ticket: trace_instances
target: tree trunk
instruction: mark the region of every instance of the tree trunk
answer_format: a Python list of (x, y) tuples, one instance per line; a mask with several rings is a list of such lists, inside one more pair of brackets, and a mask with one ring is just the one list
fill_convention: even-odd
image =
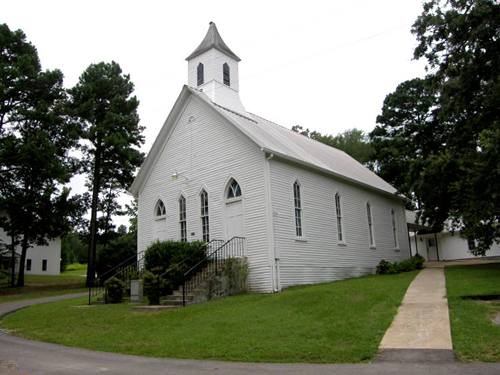
[(91, 205), (90, 236), (88, 254), (88, 260), (87, 277), (86, 284), (88, 288), (94, 286), (95, 276), (96, 247), (97, 243), (97, 218), (98, 200), (100, 184), (101, 170), (101, 152), (99, 147), (96, 148), (95, 159), (93, 174), (92, 200)]
[(19, 264), (19, 270), (17, 282), (17, 286), (19, 287), (23, 287), (24, 285), (24, 277), (25, 263), (28, 246), (28, 243), (26, 234), (24, 234), (23, 237), (21, 244), (21, 256)]
[(11, 283), (10, 281), (11, 287), (14, 287), (16, 282), (15, 271), (15, 245), (16, 243), (15, 236), (11, 236)]

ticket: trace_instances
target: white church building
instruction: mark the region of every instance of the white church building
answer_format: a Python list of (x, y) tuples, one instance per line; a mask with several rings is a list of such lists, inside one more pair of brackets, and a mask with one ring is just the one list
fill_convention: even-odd
[(249, 286), (252, 291), (270, 292), (294, 285), (324, 282), (372, 273), (381, 259), (399, 261), (408, 258), (410, 253), (403, 199), (396, 194), (396, 189), (344, 152), (315, 141), (247, 111), (239, 99), (238, 56), (229, 49), (220, 36), (214, 23), (210, 23), (208, 33), (196, 50), (187, 57), (188, 78), (129, 191), (138, 199), (138, 252), (142, 253), (155, 240), (182, 240), (227, 241), (234, 237), (244, 237), (244, 251), (249, 267)]

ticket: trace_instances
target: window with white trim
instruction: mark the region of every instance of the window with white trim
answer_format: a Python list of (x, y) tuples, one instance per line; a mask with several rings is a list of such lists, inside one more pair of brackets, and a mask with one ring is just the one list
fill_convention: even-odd
[(393, 209), (391, 209), (391, 218), (392, 228), (393, 240), (394, 248), (398, 248), (397, 231), (396, 222), (395, 213)]
[(237, 181), (233, 179), (232, 178), (228, 186), (226, 197), (228, 199), (232, 199), (236, 198), (241, 197), (241, 189)]
[(164, 204), (162, 200), (160, 198), (155, 205), (155, 211), (154, 209), (155, 215), (158, 219), (159, 218), (165, 217), (166, 213), (166, 209)]
[(371, 247), (375, 247), (374, 235), (373, 228), (373, 223), (372, 212), (370, 203), (367, 203), (366, 205), (367, 215), (367, 219), (369, 234), (369, 246)]
[(340, 194), (336, 192), (335, 197), (335, 203), (336, 211), (337, 223), (338, 241), (340, 242), (344, 242), (343, 227), (342, 218), (343, 220), (342, 214), (341, 201)]
[(303, 235), (302, 218), (302, 210), (301, 199), (300, 184), (296, 180), (293, 186), (294, 198), (295, 218), (295, 222), (296, 236), (298, 237), (302, 237)]
[(202, 235), (202, 237), (203, 241), (208, 242), (210, 241), (209, 228), (209, 218), (208, 197), (208, 193), (203, 189), (200, 194), (201, 212)]
[(179, 217), (180, 235), (180, 239), (183, 243), (187, 241), (187, 232), (186, 211), (186, 200), (185, 198), (182, 194), (179, 199)]

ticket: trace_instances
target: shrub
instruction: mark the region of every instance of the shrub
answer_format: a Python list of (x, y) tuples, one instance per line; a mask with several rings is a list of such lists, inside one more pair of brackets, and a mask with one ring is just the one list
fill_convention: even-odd
[[(137, 241), (133, 233), (127, 233), (110, 241), (104, 246), (99, 246), (97, 250), (96, 271), (99, 277), (114, 268), (119, 264), (128, 259), (132, 258), (131, 263), (135, 262), (134, 255), (137, 255)], [(109, 276), (109, 272), (108, 274), (105, 276)]]
[(163, 294), (165, 294), (181, 285), (183, 281), (183, 277), (184, 273), (199, 262), (205, 259), (205, 243), (200, 241), (187, 242), (169, 241), (165, 241), (161, 242), (157, 241), (147, 248), (145, 254), (145, 268), (156, 275), (162, 275), (164, 282), (162, 285), (163, 290)]
[(149, 305), (158, 305), (160, 301), (161, 292), (162, 288), (162, 280), (159, 275), (153, 273), (149, 271), (145, 271), (143, 277), (143, 294), (147, 297)]
[(246, 290), (246, 284), (248, 273), (248, 266), (245, 260), (234, 258), (229, 259), (225, 260), (223, 272), (223, 275), (225, 279), (225, 295), (232, 295), (247, 291)]
[(389, 262), (385, 260), (380, 261), (376, 268), (376, 274), (395, 274), (403, 272), (407, 272), (423, 268), (423, 264), (425, 260), (422, 256), (418, 255), (408, 259), (406, 259), (400, 262)]
[(388, 274), (391, 264), (390, 262), (383, 259), (379, 262), (379, 263), (376, 268), (376, 273), (379, 274)]
[(123, 300), (124, 284), (121, 280), (115, 277), (109, 279), (104, 283), (105, 289), (105, 303), (118, 303)]
[(424, 257), (419, 254), (417, 254), (411, 259), (413, 260), (415, 264), (415, 268), (420, 270), (424, 268), (424, 264), (425, 260)]

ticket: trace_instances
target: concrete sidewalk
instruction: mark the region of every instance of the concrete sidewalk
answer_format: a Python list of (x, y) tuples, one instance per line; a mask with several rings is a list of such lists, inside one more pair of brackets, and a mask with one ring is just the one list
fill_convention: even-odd
[(446, 295), (444, 268), (426, 268), (419, 273), (410, 285), (394, 320), (382, 339), (380, 346), (380, 350), (397, 349), (434, 349), (452, 351), (452, 345), (449, 316), (448, 305)]

